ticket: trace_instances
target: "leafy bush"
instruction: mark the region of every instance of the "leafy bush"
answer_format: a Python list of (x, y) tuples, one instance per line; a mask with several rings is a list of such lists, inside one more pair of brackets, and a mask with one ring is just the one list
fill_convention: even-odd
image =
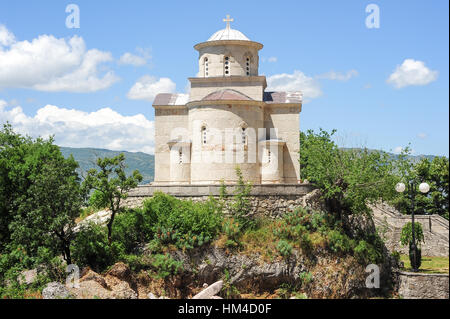
[(329, 249), (335, 253), (347, 253), (352, 250), (351, 249), (351, 244), (350, 240), (347, 235), (346, 235), (339, 231), (335, 229), (329, 231), (327, 235), (328, 239), (328, 245)]
[(165, 279), (165, 278), (173, 276), (177, 274), (183, 270), (183, 264), (181, 261), (177, 261), (174, 259), (169, 255), (166, 255), (158, 254), (153, 256), (153, 262), (151, 263), (154, 268), (156, 268), (157, 273), (157, 277), (160, 278)]
[(312, 282), (314, 278), (312, 274), (309, 272), (301, 272), (299, 276), (301, 281), (302, 285), (306, 285)]
[(120, 257), (123, 262), (127, 264), (133, 272), (138, 272), (141, 270), (150, 269), (152, 266), (152, 260), (151, 256), (147, 255), (123, 255)]
[[(229, 203), (228, 208), (232, 216), (237, 220), (240, 225), (240, 229), (244, 231), (248, 229), (254, 229), (256, 226), (256, 221), (250, 216), (251, 208), (251, 204), (249, 198), (250, 192), (251, 194), (252, 184), (245, 181), (241, 170), (238, 165), (235, 170), (238, 179), (233, 196), (232, 201)], [(221, 191), (221, 197), (224, 197), (226, 194), (226, 187), (222, 182)]]
[(112, 240), (120, 243), (124, 246), (126, 253), (131, 253), (140, 244), (150, 241), (154, 236), (153, 230), (155, 222), (153, 215), (144, 213), (144, 211), (140, 209), (129, 209), (122, 213), (117, 215), (114, 222), (113, 227)]
[(287, 241), (283, 240), (279, 240), (277, 245), (277, 249), (281, 256), (285, 257), (285, 258), (289, 257), (292, 253), (292, 246)]
[(93, 223), (89, 223), (80, 230), (72, 244), (73, 257), (76, 263), (80, 267), (89, 266), (99, 273), (118, 260), (119, 256), (123, 254), (125, 250), (123, 245), (118, 242), (112, 242), (110, 246), (108, 242), (107, 230), (106, 228)]
[(354, 254), (356, 259), (362, 264), (377, 264), (380, 259), (380, 254), (373, 245), (372, 245), (368, 243), (364, 240), (360, 240), (354, 249)]
[(163, 243), (170, 243), (174, 244), (179, 248), (191, 249), (200, 246), (213, 240), (222, 228), (222, 216), (218, 210), (217, 204), (212, 198), (207, 201), (195, 203), (191, 201), (183, 201), (162, 193), (156, 193), (153, 198), (146, 201), (143, 208), (143, 214), (148, 215), (149, 220), (154, 220), (153, 233), (154, 231), (154, 238)]
[(305, 232), (301, 234), (300, 239), (300, 246), (304, 254), (309, 254), (312, 252), (313, 248), (313, 244), (311, 238), (311, 236), (306, 232)]
[(240, 227), (239, 223), (237, 222), (232, 218), (228, 219), (225, 219), (222, 224), (222, 229), (223, 233), (227, 236), (228, 240), (227, 239), (226, 245), (229, 247), (235, 247), (239, 245)]

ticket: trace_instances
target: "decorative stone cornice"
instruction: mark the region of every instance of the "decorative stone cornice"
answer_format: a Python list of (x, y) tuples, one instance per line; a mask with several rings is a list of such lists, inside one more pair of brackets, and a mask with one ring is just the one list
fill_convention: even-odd
[(263, 44), (262, 44), (258, 42), (243, 40), (217, 40), (215, 41), (208, 41), (199, 43), (194, 46), (194, 49), (199, 50), (205, 47), (214, 46), (238, 45), (249, 47), (254, 47), (258, 49), (256, 50), (260, 50), (263, 48)]

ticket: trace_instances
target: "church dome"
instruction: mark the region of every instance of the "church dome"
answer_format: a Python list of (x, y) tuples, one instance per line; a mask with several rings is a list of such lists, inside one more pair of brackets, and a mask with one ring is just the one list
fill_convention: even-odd
[(229, 28), (225, 28), (225, 29), (220, 30), (213, 34), (207, 41), (211, 41), (230, 40), (239, 40), (250, 41), (243, 33), (237, 30)]

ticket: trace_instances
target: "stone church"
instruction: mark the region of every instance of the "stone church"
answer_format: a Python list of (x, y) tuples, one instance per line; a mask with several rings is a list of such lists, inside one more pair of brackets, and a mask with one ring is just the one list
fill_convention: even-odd
[(232, 184), (236, 182), (236, 166), (240, 167), (245, 179), (255, 184), (298, 184), (300, 180), (299, 149), (299, 125), (302, 102), (301, 92), (266, 92), (266, 77), (259, 75), (259, 51), (263, 48), (262, 44), (249, 39), (241, 32), (230, 27), (231, 19), (227, 15), (226, 28), (215, 32), (207, 41), (196, 44), (194, 47), (199, 53), (198, 63), (199, 71), (196, 77), (189, 78), (191, 87), (189, 95), (164, 93), (158, 94), (153, 103), (155, 110), (155, 178), (152, 185), (212, 185), (221, 183)]

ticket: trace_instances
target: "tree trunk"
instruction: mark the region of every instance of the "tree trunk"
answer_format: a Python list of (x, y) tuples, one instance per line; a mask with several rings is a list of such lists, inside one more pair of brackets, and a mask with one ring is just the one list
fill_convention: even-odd
[(67, 265), (68, 265), (72, 264), (70, 248), (70, 243), (64, 243), (64, 248), (66, 259)]
[(112, 242), (112, 229), (113, 221), (116, 213), (114, 210), (111, 215), (111, 217), (107, 225), (108, 233), (108, 242), (110, 246)]

